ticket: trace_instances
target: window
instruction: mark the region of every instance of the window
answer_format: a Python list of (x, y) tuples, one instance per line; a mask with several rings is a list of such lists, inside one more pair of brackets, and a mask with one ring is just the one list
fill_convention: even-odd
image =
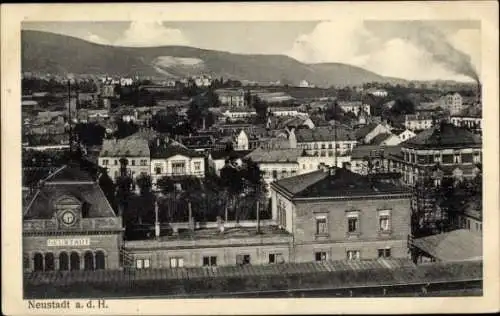
[(354, 233), (358, 232), (359, 228), (359, 213), (356, 211), (349, 211), (347, 214), (348, 229), (348, 233)]
[(114, 160), (114, 165), (118, 165), (118, 161), (116, 160)]
[(328, 149), (332, 149), (332, 145), (331, 142), (328, 146)]
[(327, 260), (327, 253), (322, 251), (320, 252), (315, 252), (315, 261), (319, 262), (323, 262)]
[(215, 256), (204, 256), (203, 259), (203, 266), (217, 266), (217, 257)]
[(135, 159), (132, 159), (131, 161), (131, 165), (134, 166), (135, 166)]
[(172, 173), (175, 175), (181, 175), (185, 174), (185, 162), (183, 161), (176, 161), (172, 162)]
[(284, 263), (284, 259), (282, 254), (280, 253), (273, 253), (269, 254), (269, 264), (273, 264)]
[(387, 232), (390, 231), (391, 227), (390, 222), (390, 210), (380, 210), (378, 216), (379, 214), (379, 231), (383, 232)]
[(184, 259), (181, 257), (173, 257), (171, 258), (170, 259), (170, 268), (180, 268), (184, 266)]
[(139, 269), (145, 269), (150, 268), (150, 259), (137, 259), (136, 262), (136, 268)]
[(283, 200), (279, 199), (277, 205), (277, 209), (278, 223), (279, 227), (283, 228), (286, 227), (286, 205), (281, 201)]
[(141, 161), (140, 159), (140, 165), (142, 166), (146, 166), (147, 164), (147, 160), (146, 159), (142, 159)]
[(326, 216), (320, 216), (316, 218), (316, 234), (319, 235), (324, 235), (328, 234), (327, 220)]
[(467, 220), (467, 229), (470, 230), (471, 228), (471, 221), (469, 220)]
[(443, 154), (442, 157), (442, 163), (445, 164), (449, 164), (453, 163), (453, 155), (447, 154)]
[(321, 147), (321, 149), (326, 149), (326, 148), (325, 144), (322, 144)]
[(161, 164), (157, 163), (156, 165), (155, 163), (155, 174), (161, 174), (162, 172)]
[(348, 231), (351, 233), (356, 232), (358, 229), (358, 219), (354, 217), (348, 219)]
[(273, 179), (277, 179), (278, 175), (278, 174), (277, 170), (273, 170), (272, 173), (272, 175)]
[(201, 169), (201, 162), (194, 162), (194, 170), (196, 171), (200, 171)]
[(108, 165), (109, 164), (109, 160), (108, 159), (104, 159), (103, 161), (103, 165)]
[(236, 264), (239, 265), (243, 265), (250, 264), (250, 255), (244, 254), (240, 254), (236, 256)]
[(347, 253), (347, 260), (359, 260), (360, 258), (360, 254), (359, 250), (348, 250)]
[(391, 249), (389, 248), (386, 248), (382, 249), (378, 249), (378, 257), (381, 258), (390, 258), (391, 256)]

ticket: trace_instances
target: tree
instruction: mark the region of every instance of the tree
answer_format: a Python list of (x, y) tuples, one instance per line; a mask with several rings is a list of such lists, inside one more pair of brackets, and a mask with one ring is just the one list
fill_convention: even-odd
[(101, 145), (106, 131), (106, 129), (100, 125), (93, 123), (79, 123), (74, 127), (74, 131), (81, 143), (87, 146), (92, 146)]
[(98, 183), (100, 187), (105, 195), (108, 201), (114, 210), (117, 211), (117, 208), (115, 196), (115, 185), (111, 178), (110, 178), (106, 169), (103, 169), (99, 178), (99, 182)]
[(414, 114), (415, 112), (415, 105), (410, 99), (401, 97), (396, 99), (394, 104), (390, 111), (392, 114), (397, 115)]
[(117, 129), (115, 133), (115, 137), (121, 139), (119, 138), (124, 138), (131, 135), (136, 133), (139, 129), (139, 128), (135, 123), (131, 122), (126, 122), (120, 119), (117, 123)]
[(174, 186), (174, 182), (169, 177), (165, 176), (158, 179), (156, 184), (158, 188), (163, 194), (167, 194), (173, 191), (174, 191), (175, 187)]

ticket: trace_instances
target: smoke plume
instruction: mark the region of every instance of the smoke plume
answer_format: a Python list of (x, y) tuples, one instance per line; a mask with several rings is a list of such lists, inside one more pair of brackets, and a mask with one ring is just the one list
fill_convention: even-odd
[(413, 21), (404, 23), (396, 30), (397, 36), (402, 38), (408, 41), (430, 53), (433, 59), (455, 73), (467, 76), (479, 83), (479, 77), (476, 70), (472, 64), (470, 56), (460, 51), (450, 44), (446, 36), (439, 30), (420, 21)]

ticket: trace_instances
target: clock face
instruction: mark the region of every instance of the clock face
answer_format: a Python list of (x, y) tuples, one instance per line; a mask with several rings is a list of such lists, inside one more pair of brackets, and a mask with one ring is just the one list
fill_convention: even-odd
[(68, 211), (67, 211), (63, 213), (61, 218), (63, 223), (67, 225), (70, 225), (74, 223), (75, 221), (75, 216), (72, 212)]

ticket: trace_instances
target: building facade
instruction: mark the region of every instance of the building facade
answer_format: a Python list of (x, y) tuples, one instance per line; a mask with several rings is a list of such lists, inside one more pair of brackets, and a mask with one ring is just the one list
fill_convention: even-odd
[(120, 174), (121, 165), (120, 160), (125, 158), (126, 164), (126, 170), (128, 175), (135, 179), (140, 175), (150, 175), (150, 153), (148, 140), (136, 135), (131, 135), (131, 136), (121, 139), (104, 140), (101, 151), (98, 158), (98, 165), (101, 167), (106, 168), (109, 176), (114, 180), (116, 180)]
[(428, 174), (433, 170), (439, 169), (444, 177), (459, 179), (468, 178), (473, 178), (479, 171), (477, 165), (482, 163), (482, 141), (480, 136), (474, 134), (466, 129), (458, 127), (448, 123), (440, 123), (434, 127), (420, 133), (401, 145), (401, 151), (404, 163), (402, 165), (403, 180), (408, 184), (413, 185), (420, 179)]
[(224, 106), (235, 107), (241, 108), (245, 107), (245, 93), (243, 89), (219, 89), (215, 91), (217, 95), (221, 104)]
[(158, 140), (151, 148), (151, 168), (150, 172), (153, 185), (155, 187), (159, 178), (166, 177), (183, 177), (192, 176), (200, 178), (205, 178), (205, 160), (203, 154), (197, 152), (189, 149), (179, 143), (160, 140)]
[(76, 167), (64, 166), (45, 179), (33, 198), (24, 209), (23, 220), (23, 263), (25, 272), (40, 271), (93, 270), (116, 269), (121, 268), (119, 253), (121, 247), (123, 231), (121, 217), (116, 215), (96, 181)]
[(296, 131), (297, 148), (303, 149), (308, 155), (322, 157), (349, 156), (351, 151), (357, 143), (354, 134), (345, 129), (330, 126), (326, 127), (318, 127), (314, 129), (300, 129)]
[(409, 258), (407, 240), (410, 233), (410, 193), (396, 184), (379, 183), (341, 168), (325, 169), (275, 182), (271, 185), (272, 207), (273, 218), (276, 218), (278, 225), (293, 235), (293, 252), (290, 259), (296, 262), (339, 260), (358, 260), (382, 258)]
[(465, 107), (462, 96), (458, 93), (455, 93), (451, 94), (451, 93), (444, 96), (444, 105), (443, 103), (444, 108), (448, 110), (451, 116), (452, 115), (456, 115), (461, 113), (465, 108)]

